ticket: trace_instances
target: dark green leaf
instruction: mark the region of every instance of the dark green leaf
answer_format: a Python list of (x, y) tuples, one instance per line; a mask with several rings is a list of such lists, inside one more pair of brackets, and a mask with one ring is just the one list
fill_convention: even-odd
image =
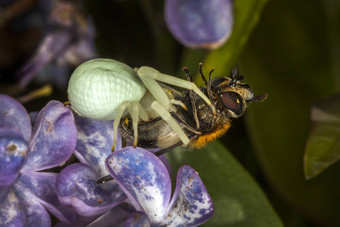
[(229, 40), (220, 48), (216, 50), (210, 52), (207, 56), (204, 62), (204, 67), (209, 70), (215, 67), (217, 72), (213, 74), (213, 77), (221, 76), (221, 73), (229, 73), (237, 61), (243, 50), (253, 30), (256, 26), (260, 18), (263, 9), (266, 4), (269, 0), (250, 0), (248, 1), (234, 1), (234, 26), (232, 34)]
[(312, 109), (312, 113), (311, 115), (314, 122), (314, 127), (309, 138), (307, 142), (307, 147), (306, 147), (304, 164), (305, 176), (308, 179), (312, 178), (319, 174), (332, 164), (339, 160), (340, 156), (340, 97), (339, 95), (326, 100), (325, 100), (320, 104)]

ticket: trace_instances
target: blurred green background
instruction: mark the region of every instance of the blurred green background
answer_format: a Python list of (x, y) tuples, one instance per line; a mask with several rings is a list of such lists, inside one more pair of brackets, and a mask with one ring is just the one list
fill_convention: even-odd
[[(306, 181), (304, 173), (304, 158), (308, 139), (312, 133), (313, 123), (310, 116), (312, 107), (317, 103), (323, 103), (324, 99), (340, 92), (340, 0), (317, 0), (313, 1), (301, 0), (257, 0), (235, 1), (235, 24), (233, 33), (229, 41), (218, 50), (190, 50), (179, 44), (171, 35), (165, 25), (163, 15), (163, 1), (154, 0), (98, 1), (85, 0), (84, 4), (87, 12), (93, 19), (97, 30), (96, 45), (101, 57), (113, 58), (134, 67), (144, 65), (152, 66), (162, 72), (184, 78), (184, 74), (180, 70), (184, 65), (189, 66), (193, 74), (197, 73), (198, 63), (203, 61), (205, 73), (216, 66), (215, 76), (228, 76), (232, 66), (237, 65), (246, 82), (251, 86), (257, 95), (266, 93), (270, 96), (263, 103), (252, 103), (245, 116), (232, 122), (232, 127), (228, 133), (219, 140), (198, 151), (176, 150), (168, 154), (175, 175), (179, 165), (188, 164), (198, 171), (215, 204), (215, 215), (205, 226), (307, 226), (340, 226), (340, 185), (338, 181), (340, 174), (340, 163), (336, 163), (318, 175)], [(67, 100), (66, 87), (65, 90), (55, 89), (53, 95), (24, 104), (30, 110), (37, 110), (45, 105), (49, 99)], [(1, 80), (0, 93), (8, 93), (15, 85), (15, 81), (7, 76)], [(16, 63), (18, 67), (34, 51), (33, 47)], [(8, 76), (14, 70), (15, 66), (5, 68)], [(340, 140), (338, 134), (331, 142), (339, 144)], [(329, 105), (340, 106), (340, 100)], [(339, 156), (336, 154), (331, 161), (335, 162)], [(33, 83), (29, 89), (40, 86)]]

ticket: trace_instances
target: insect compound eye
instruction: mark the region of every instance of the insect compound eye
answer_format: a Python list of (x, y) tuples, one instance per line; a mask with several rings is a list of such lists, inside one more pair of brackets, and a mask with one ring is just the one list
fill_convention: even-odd
[(242, 114), (243, 108), (243, 103), (242, 96), (236, 92), (228, 91), (229, 92), (224, 92), (219, 94), (219, 96), (220, 100), (225, 108), (232, 111), (233, 112), (238, 115)]

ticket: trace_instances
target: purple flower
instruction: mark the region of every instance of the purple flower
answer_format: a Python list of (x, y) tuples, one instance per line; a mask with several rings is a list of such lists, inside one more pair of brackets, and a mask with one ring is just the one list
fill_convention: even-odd
[(73, 152), (76, 144), (76, 128), (71, 110), (60, 102), (54, 101), (49, 102), (40, 112), (36, 117), (33, 129), (28, 114), (22, 105), (12, 98), (5, 95), (0, 95), (0, 203), (0, 226), (51, 226), (51, 221), (47, 210), (59, 219), (68, 222), (72, 221), (75, 217), (74, 213), (67, 207), (60, 204), (55, 191), (56, 173), (44, 172), (38, 171), (49, 169), (60, 165), (69, 159)]
[[(130, 147), (122, 148), (121, 137), (119, 133), (115, 152), (111, 151), (113, 136), (112, 121), (101, 121), (75, 116), (78, 133), (78, 137), (75, 155), (81, 163), (72, 164), (62, 170), (57, 178), (56, 187), (61, 203), (72, 206), (80, 216), (72, 225), (114, 225), (126, 221), (126, 226), (138, 226), (142, 223), (153, 224), (170, 224), (196, 225), (206, 221), (213, 214), (213, 205), (207, 192), (196, 172), (186, 165), (179, 170), (176, 190), (173, 198), (170, 203), (171, 187), (169, 165), (164, 157), (159, 158), (150, 152), (143, 149)], [(123, 160), (125, 170), (131, 170), (117, 172), (111, 161), (118, 160)], [(100, 184), (96, 183), (100, 178), (109, 175), (113, 176), (114, 180)], [(158, 196), (149, 194), (153, 190), (158, 187)], [(143, 188), (142, 192), (131, 195), (131, 190), (138, 192)], [(136, 166), (134, 161), (136, 158), (140, 160)], [(152, 217), (154, 214), (158, 215), (159, 220)], [(145, 187), (145, 183), (149, 183), (150, 187)], [(153, 202), (148, 201), (153, 198)], [(65, 225), (60, 223), (60, 227)], [(155, 208), (157, 212), (151, 209)]]
[(165, 17), (167, 25), (169, 29), (176, 39), (184, 45), (190, 48), (205, 48), (212, 49), (220, 47), (229, 37), (231, 33), (233, 25), (233, 9), (232, 0), (166, 0), (165, 5)]
[[(24, 87), (35, 77), (43, 83), (51, 82), (61, 88), (65, 87), (68, 81), (70, 75), (69, 71), (85, 61), (94, 58), (98, 56), (94, 43), (95, 33), (95, 29), (92, 21), (84, 17), (84, 13), (82, 10), (81, 4), (53, 0), (50, 4), (50, 10), (47, 21), (48, 21), (48, 31), (39, 46), (36, 52), (32, 57), (20, 71), (19, 75), (21, 79), (20, 85)], [(41, 4), (46, 4), (45, 2)]]
[[(124, 201), (126, 197), (116, 182), (113, 180), (98, 185), (97, 181), (101, 178), (109, 174), (105, 168), (105, 159), (112, 153), (113, 133), (113, 121), (102, 121), (85, 118), (75, 115), (75, 119), (78, 133), (75, 155), (81, 163), (72, 164), (63, 169), (58, 176), (56, 183), (56, 187), (59, 199), (63, 204), (72, 206), (79, 215), (80, 215), (74, 224), (88, 224), (112, 208)], [(116, 149), (121, 149), (121, 138), (119, 133)]]
[(211, 199), (207, 191), (197, 173), (189, 166), (183, 166), (178, 171), (176, 188), (171, 200), (171, 180), (167, 168), (159, 158), (150, 152), (141, 148), (127, 147), (113, 153), (107, 158), (106, 163), (107, 168), (112, 176), (117, 182), (125, 193), (136, 210), (130, 217), (127, 222), (128, 226), (141, 226), (147, 222), (152, 225), (161, 226), (195, 226), (203, 223), (209, 219), (212, 215), (214, 210)]

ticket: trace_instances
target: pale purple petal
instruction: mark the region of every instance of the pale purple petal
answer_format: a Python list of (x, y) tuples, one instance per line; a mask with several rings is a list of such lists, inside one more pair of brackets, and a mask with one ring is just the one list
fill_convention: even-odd
[(36, 123), (33, 132), (33, 137), (31, 143), (31, 149), (28, 155), (26, 164), (24, 167), (25, 170), (36, 170), (36, 171), (45, 169), (55, 167), (66, 161), (72, 154), (75, 148), (77, 134), (73, 116), (71, 110), (58, 101), (50, 101), (40, 112), (36, 120)]
[(38, 49), (34, 55), (22, 69), (18, 76), (22, 78), (20, 85), (21, 86), (25, 87), (32, 79), (44, 66), (52, 61), (59, 54), (64, 51), (70, 41), (71, 41), (72, 37), (69, 30), (60, 30), (60, 29), (46, 35), (42, 41)]
[(91, 59), (99, 57), (94, 44), (95, 43), (92, 37), (86, 37), (85, 34), (78, 40), (74, 43), (63, 53), (59, 56), (58, 57), (58, 64), (63, 65), (73, 65), (75, 66), (80, 64)]
[(197, 47), (212, 48), (216, 48), (222, 45), (230, 35), (233, 27), (233, 11), (232, 0), (167, 0), (165, 3), (165, 18), (169, 29), (178, 41), (187, 46), (193, 48)]
[[(71, 223), (65, 223), (60, 221), (52, 227), (85, 227), (83, 226), (89, 227), (89, 223), (93, 222), (94, 220), (98, 218), (99, 214), (98, 216), (90, 216), (88, 217), (77, 215), (76, 219)], [(100, 227), (102, 227), (101, 225)]]
[(159, 155), (159, 158), (163, 163), (167, 169), (170, 177), (171, 175), (171, 167), (168, 160), (165, 155), (161, 155), (160, 157)]
[(149, 227), (150, 225), (150, 223), (148, 217), (144, 214), (146, 213), (140, 212), (135, 212), (131, 214), (126, 222), (125, 227)]
[(130, 200), (133, 206), (139, 211), (145, 212), (152, 223), (156, 224), (163, 220), (168, 206), (171, 194), (171, 184), (170, 177), (166, 168), (159, 158), (150, 152), (141, 148), (127, 147), (109, 156), (106, 162), (107, 168), (113, 177), (121, 187)]
[(14, 190), (11, 189), (7, 191), (0, 191), (0, 226), (8, 226), (12, 227), (23, 226), (26, 221), (26, 213), (23, 205), (21, 200), (17, 195)]
[(131, 210), (126, 208), (126, 204), (124, 203), (123, 203), (111, 209), (87, 226), (88, 227), (107, 227), (120, 226), (122, 227), (125, 222), (132, 211)]
[(28, 148), (28, 144), (22, 136), (22, 134), (12, 129), (0, 128), (0, 188), (6, 187), (13, 183), (16, 179), (19, 173), (25, 162)]
[[(112, 154), (113, 134), (113, 121), (102, 121), (86, 118), (81, 117), (75, 114), (75, 120), (77, 128), (78, 136), (76, 150), (75, 154), (79, 161), (90, 166), (102, 177), (109, 174), (105, 168), (105, 161), (108, 155)], [(114, 149), (121, 149), (122, 146), (120, 133), (119, 132), (117, 143)]]
[(125, 200), (126, 197), (114, 180), (98, 185), (97, 180), (101, 177), (87, 165), (81, 163), (77, 163), (68, 166), (59, 173), (56, 183), (56, 188), (60, 201), (64, 204), (72, 206), (76, 209), (77, 213), (84, 216), (92, 216), (101, 214)]
[(55, 187), (55, 183), (58, 173), (38, 172), (27, 172), (21, 174), (18, 180), (15, 185), (15, 187), (20, 187), (20, 191), (29, 191), (30, 194), (35, 195), (28, 198), (30, 204), (33, 200), (37, 201), (45, 207), (46, 209), (60, 220), (66, 222), (72, 222), (76, 216), (75, 212), (71, 208), (61, 204), (58, 199)]
[(0, 128), (3, 127), (11, 128), (15, 129), (21, 133), (26, 141), (30, 141), (29, 140), (31, 136), (32, 129), (28, 113), (27, 112), (23, 106), (17, 101), (9, 96), (0, 94)]
[(163, 222), (163, 224), (167, 225), (176, 226), (196, 226), (201, 224), (205, 222), (213, 215), (214, 209), (211, 199), (197, 172), (189, 166), (182, 166), (178, 171), (177, 182), (176, 187), (171, 203), (169, 207), (170, 211)]
[(15, 191), (18, 196), (19, 200), (21, 201), (22, 205), (21, 209), (26, 213), (26, 218), (24, 226), (31, 227), (31, 226), (38, 227), (42, 227), (51, 226), (51, 221), (50, 216), (46, 210), (42, 205), (36, 198), (34, 194), (32, 194), (30, 190), (27, 190), (19, 184), (15, 184), (14, 187)]

